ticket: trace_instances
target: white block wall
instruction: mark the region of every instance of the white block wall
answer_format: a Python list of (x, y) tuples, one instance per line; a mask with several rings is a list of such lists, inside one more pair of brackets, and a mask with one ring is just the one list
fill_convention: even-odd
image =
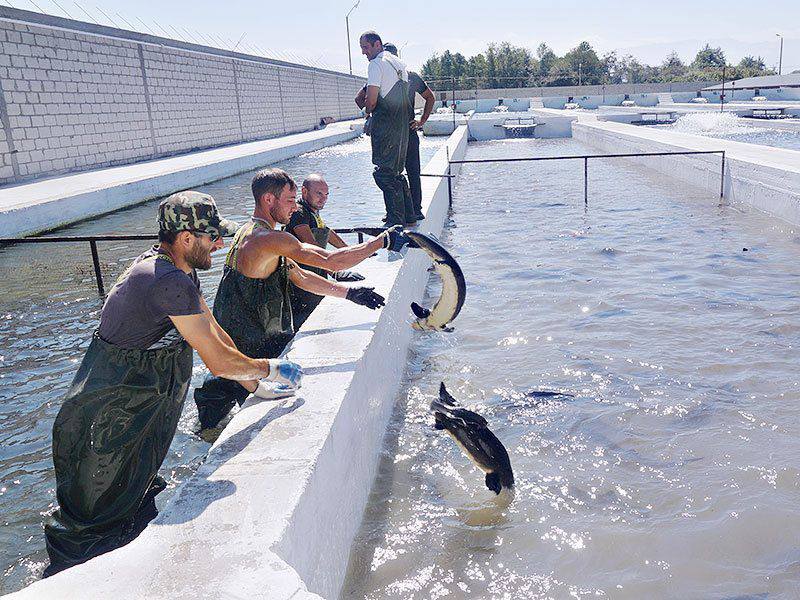
[(63, 173), (129, 163), (201, 149), (310, 130), (325, 116), (339, 120), (352, 118), (360, 114), (352, 99), (364, 82), (362, 78), (301, 66), (297, 66), (135, 33), (0, 6), (0, 184), (15, 183)]

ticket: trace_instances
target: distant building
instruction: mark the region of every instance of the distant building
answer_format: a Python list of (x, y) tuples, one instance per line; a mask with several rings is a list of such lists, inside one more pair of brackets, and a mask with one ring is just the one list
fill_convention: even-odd
[[(731, 81), (727, 81), (724, 85), (725, 89), (752, 89), (756, 90), (786, 88), (800, 88), (800, 73), (793, 73), (782, 75), (771, 75), (745, 78)], [(722, 90), (724, 84), (719, 84), (703, 88), (703, 91), (715, 91)]]

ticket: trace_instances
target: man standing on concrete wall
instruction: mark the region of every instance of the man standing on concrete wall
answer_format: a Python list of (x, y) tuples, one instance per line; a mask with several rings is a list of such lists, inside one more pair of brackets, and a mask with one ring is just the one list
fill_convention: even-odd
[(405, 164), (408, 142), (409, 124), (408, 75), (405, 64), (396, 57), (384, 51), (381, 39), (377, 33), (370, 31), (363, 34), (360, 39), (361, 52), (369, 59), (367, 88), (359, 92), (355, 100), (358, 106), (365, 109), (370, 116), (371, 130), (372, 161), (375, 166), (373, 175), (378, 186), (383, 192), (386, 209), (386, 226), (415, 224), (413, 202), (408, 184), (402, 173)]
[[(417, 222), (425, 218), (422, 212), (421, 172), (418, 131), (420, 131), (432, 112), (435, 101), (435, 97), (425, 81), (416, 72), (408, 71), (409, 81), (409, 91), (410, 113), (409, 119), (410, 127), (405, 166), (413, 202), (414, 218)], [(418, 93), (425, 101), (422, 114), (419, 120), (415, 119), (415, 97)], [(387, 43), (383, 45), (384, 50), (396, 56), (399, 54), (395, 44)]]
[[(293, 213), (285, 230), (295, 236), (301, 242), (326, 248), (329, 244), (336, 248), (343, 248), (348, 246), (337, 233), (325, 225), (320, 213), (327, 203), (329, 194), (329, 187), (322, 175), (310, 174), (304, 181), (301, 188), (301, 198), (298, 203), (300, 208)], [(293, 285), (290, 289), (290, 298), (295, 332), (299, 330), (323, 297)], [(365, 278), (356, 272), (343, 270), (331, 274), (334, 280), (341, 282), (361, 281)], [(301, 268), (326, 278), (330, 274), (325, 270), (301, 264)]]
[[(277, 224), (288, 224), (291, 216), (297, 210), (295, 181), (282, 169), (265, 169), (256, 175), (252, 183), (255, 207), (251, 221), (238, 231), (231, 245), (213, 307), (214, 316), (242, 353), (252, 357), (277, 357), (294, 335), (291, 301), (289, 295), (290, 283), (313, 294), (343, 298), (375, 310), (384, 304), (384, 298), (368, 287), (349, 287), (322, 277), (298, 267), (297, 262), (333, 272), (351, 268), (382, 248), (398, 251), (409, 241), (400, 227), (391, 228), (369, 242), (330, 251), (311, 244), (300, 243), (291, 233), (274, 230)], [(233, 377), (209, 377), (194, 395), (201, 427), (206, 428), (215, 427), (230, 411), (235, 403), (241, 404), (249, 393)]]
[(201, 294), (196, 269), (210, 269), (212, 252), (222, 247), (222, 236), (235, 233), (235, 224), (221, 218), (211, 196), (188, 190), (168, 197), (159, 207), (159, 243), (136, 259), (111, 290), (101, 312), (100, 323), (53, 425), (53, 450), (58, 508), (45, 526), (47, 550), (51, 561), (45, 577), (128, 543), (157, 515), (154, 498), (167, 484), (156, 474), (173, 439), (191, 378), (194, 347), (211, 372), (239, 381), (253, 391), (258, 388), (260, 377), (297, 386), (302, 373), (297, 365), (288, 361), (251, 359), (239, 352), (211, 314)]

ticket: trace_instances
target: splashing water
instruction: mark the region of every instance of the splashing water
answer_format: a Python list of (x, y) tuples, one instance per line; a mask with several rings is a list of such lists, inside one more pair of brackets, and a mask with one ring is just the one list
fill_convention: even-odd
[(731, 113), (709, 112), (703, 112), (699, 113), (692, 113), (681, 116), (670, 128), (677, 132), (698, 135), (707, 135), (720, 136), (732, 134), (750, 133), (758, 131), (758, 129), (743, 124), (737, 116)]

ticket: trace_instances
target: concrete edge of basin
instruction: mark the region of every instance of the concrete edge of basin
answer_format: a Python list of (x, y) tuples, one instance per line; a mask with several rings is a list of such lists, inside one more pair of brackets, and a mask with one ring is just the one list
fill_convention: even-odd
[[(609, 153), (662, 152), (725, 150), (724, 195), (722, 200), (746, 205), (783, 220), (794, 226), (800, 226), (800, 152), (796, 151), (655, 129), (619, 123), (599, 121), (584, 121), (572, 123), (573, 137), (584, 144)], [(721, 155), (695, 155), (630, 158), (625, 159), (712, 193), (719, 197), (722, 172)], [(589, 171), (589, 186), (591, 190), (591, 165)]]
[(36, 234), (111, 212), (179, 191), (259, 168), (289, 158), (357, 137), (362, 131), (350, 121), (331, 125), (324, 129), (227, 147), (201, 151), (162, 159), (32, 182), (0, 189), (0, 237), (11, 238)]

